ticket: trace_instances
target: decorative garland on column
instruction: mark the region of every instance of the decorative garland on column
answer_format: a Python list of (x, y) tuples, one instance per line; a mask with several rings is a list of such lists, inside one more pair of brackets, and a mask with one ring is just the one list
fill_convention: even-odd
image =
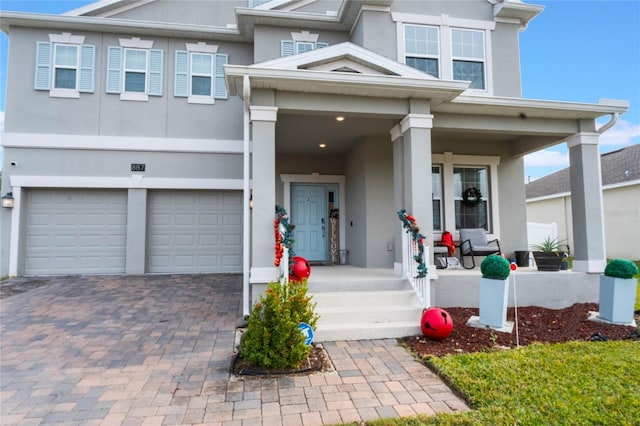
[(417, 270), (418, 273), (417, 278), (424, 278), (427, 274), (427, 267), (424, 260), (424, 239), (427, 237), (419, 232), (419, 228), (414, 217), (407, 213), (405, 209), (396, 212), (402, 223), (404, 229), (411, 234), (414, 246), (417, 246), (418, 253), (413, 256), (418, 265)]
[[(295, 227), (295, 225), (290, 224), (287, 212), (283, 207), (276, 205), (275, 210), (274, 228), (275, 240), (275, 254), (274, 265), (278, 267), (280, 266), (282, 256), (284, 248), (288, 248), (289, 252), (289, 270), (291, 270), (292, 264), (292, 258), (295, 256), (293, 248), (293, 242), (292, 233)], [(280, 224), (283, 224), (284, 231), (280, 233)]]

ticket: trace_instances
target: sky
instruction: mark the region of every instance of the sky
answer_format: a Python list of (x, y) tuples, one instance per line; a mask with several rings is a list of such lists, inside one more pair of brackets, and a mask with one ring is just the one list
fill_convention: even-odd
[[(640, 142), (640, 0), (530, 0), (526, 3), (545, 6), (545, 10), (529, 24), (528, 28), (520, 34), (520, 48), (523, 97), (529, 99), (553, 100), (575, 102), (598, 103), (600, 98), (629, 100), (630, 106), (629, 111), (621, 116), (616, 125), (600, 137), (600, 149), (603, 154)], [(569, 166), (566, 144), (562, 144), (525, 156), (525, 180), (533, 180)], [(56, 14), (62, 13), (93, 2), (88, 0), (0, 0), (0, 10)], [(7, 43), (6, 34), (0, 34), (0, 133), (4, 127)], [(607, 116), (599, 124), (609, 121)], [(0, 151), (0, 166), (2, 162), (2, 155)]]

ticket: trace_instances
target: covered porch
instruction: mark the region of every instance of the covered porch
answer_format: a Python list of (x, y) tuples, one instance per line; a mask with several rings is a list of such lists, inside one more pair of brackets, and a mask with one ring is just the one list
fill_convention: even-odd
[[(468, 82), (438, 80), (354, 45), (345, 43), (251, 66), (225, 66), (225, 73), (231, 94), (242, 96), (245, 103), (245, 207), (244, 265), (245, 315), (262, 286), (280, 275), (274, 264), (274, 205), (290, 206), (291, 217), (299, 232), (306, 232), (298, 217), (294, 187), (323, 187), (322, 211), (328, 212), (333, 202), (339, 225), (338, 250), (349, 251), (349, 266), (333, 266), (333, 273), (345, 272), (346, 282), (352, 274), (367, 276), (369, 271), (385, 270), (397, 278), (402, 262), (402, 229), (395, 212), (403, 208), (417, 218), (429, 247), (448, 229), (456, 240), (461, 218), (460, 198), (463, 182), (457, 180), (464, 168), (482, 176), (484, 212), (481, 225), (492, 238), (499, 238), (506, 255), (527, 248), (523, 155), (567, 140), (572, 166), (572, 191), (576, 193), (574, 211), (579, 212), (574, 224), (576, 239), (574, 270), (561, 276), (575, 276), (576, 283), (590, 280), (587, 273), (602, 272), (605, 260), (602, 230), (602, 206), (599, 194), (599, 176), (591, 176), (599, 160), (595, 117), (624, 112), (627, 106), (617, 103), (590, 105), (464, 95)], [(437, 271), (441, 278), (431, 280), (432, 304), (459, 305), (455, 298), (449, 303), (445, 295), (453, 294), (444, 282), (470, 282), (458, 288), (471, 297), (473, 274)], [(326, 235), (329, 216), (317, 216), (315, 234)], [(439, 169), (439, 198), (435, 196), (434, 166)], [(311, 281), (322, 278), (324, 267), (315, 267)], [(325, 240), (320, 250), (328, 257), (329, 246)], [(400, 289), (406, 276), (391, 281)], [(311, 201), (311, 194), (302, 192), (301, 201)], [(346, 117), (339, 123), (335, 117)]]

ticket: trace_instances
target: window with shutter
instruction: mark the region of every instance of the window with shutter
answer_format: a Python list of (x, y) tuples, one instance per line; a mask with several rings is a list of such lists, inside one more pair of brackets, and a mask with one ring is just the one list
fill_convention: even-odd
[(36, 46), (36, 64), (34, 86), (35, 90), (48, 90), (51, 97), (79, 98), (80, 93), (93, 93), (95, 77), (95, 46), (71, 43), (38, 42)]
[(120, 100), (147, 101), (149, 96), (163, 96), (163, 74), (164, 54), (163, 50), (133, 47), (125, 47), (131, 43), (126, 43), (124, 47), (110, 45), (107, 49), (107, 66), (106, 93), (120, 94)]
[[(179, 97), (187, 97), (189, 103), (202, 104), (213, 104), (216, 99), (228, 99), (228, 94), (224, 74), (224, 65), (228, 63), (228, 54), (208, 53), (201, 51), (176, 51), (175, 75), (174, 88), (174, 96)], [(218, 47), (208, 46), (207, 50), (212, 51), (216, 51)]]
[(281, 40), (281, 57), (291, 56), (292, 55), (309, 51), (322, 48), (329, 46), (329, 44), (325, 42), (296, 41), (292, 40)]

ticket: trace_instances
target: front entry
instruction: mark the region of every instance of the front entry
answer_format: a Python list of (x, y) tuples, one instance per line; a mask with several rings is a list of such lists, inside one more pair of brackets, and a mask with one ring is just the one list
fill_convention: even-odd
[(295, 254), (313, 262), (326, 262), (327, 258), (327, 225), (328, 221), (327, 212), (326, 189), (324, 185), (292, 184), (292, 213), (291, 211), (292, 223), (296, 225), (293, 233)]

